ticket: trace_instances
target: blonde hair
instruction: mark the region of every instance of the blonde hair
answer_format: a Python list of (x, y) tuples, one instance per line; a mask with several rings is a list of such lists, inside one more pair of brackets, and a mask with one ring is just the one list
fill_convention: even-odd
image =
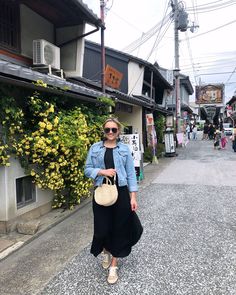
[(118, 119), (116, 118), (111, 117), (111, 118), (106, 119), (102, 126), (104, 130), (106, 124), (109, 122), (115, 122), (113, 123), (117, 124), (119, 132), (120, 131), (121, 131), (122, 126)]

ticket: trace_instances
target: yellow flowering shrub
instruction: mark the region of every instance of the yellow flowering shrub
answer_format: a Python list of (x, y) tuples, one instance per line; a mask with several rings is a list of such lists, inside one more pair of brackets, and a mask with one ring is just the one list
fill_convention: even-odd
[[(53, 203), (53, 208), (61, 208), (59, 207), (71, 208), (80, 202), (80, 198), (89, 195), (91, 190), (92, 182), (84, 176), (84, 165), (88, 149), (93, 142), (100, 140), (101, 134), (100, 130), (104, 117), (100, 109), (93, 105), (88, 107), (83, 105), (79, 107), (73, 107), (65, 109), (59, 105), (56, 100), (47, 100), (38, 93), (35, 93), (26, 99), (24, 99), (24, 104), (21, 108), (12, 97), (10, 100), (5, 98), (0, 101), (0, 114), (2, 129), (2, 138), (0, 141), (0, 165), (8, 166), (10, 155), (15, 154), (19, 159), (21, 164), (25, 169), (27, 174), (32, 176), (37, 186), (42, 189), (49, 189), (54, 191), (55, 195)], [(43, 83), (41, 86), (46, 87)]]
[(8, 153), (8, 145), (4, 144), (0, 139), (0, 166), (10, 166), (9, 160), (10, 156)]
[(12, 149), (11, 147), (13, 146), (17, 139), (23, 132), (22, 126), (23, 120), (24, 115), (22, 109), (14, 105), (14, 99), (10, 97), (0, 97), (0, 166), (4, 165), (5, 166), (10, 166), (9, 160)]

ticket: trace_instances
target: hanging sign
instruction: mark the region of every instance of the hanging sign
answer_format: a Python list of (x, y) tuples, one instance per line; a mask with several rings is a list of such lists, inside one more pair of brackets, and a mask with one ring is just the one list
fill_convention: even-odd
[(121, 82), (123, 77), (123, 74), (114, 68), (109, 65), (107, 65), (105, 71), (105, 83), (106, 85), (111, 87), (115, 89), (119, 89), (120, 87)]
[(140, 143), (139, 138), (139, 134), (126, 134), (124, 135), (120, 135), (120, 141), (128, 145), (131, 151), (132, 156), (134, 161), (134, 166), (136, 167), (140, 167), (141, 156)]
[(146, 114), (146, 126), (150, 126), (154, 125), (154, 122), (153, 115), (151, 112), (150, 114)]

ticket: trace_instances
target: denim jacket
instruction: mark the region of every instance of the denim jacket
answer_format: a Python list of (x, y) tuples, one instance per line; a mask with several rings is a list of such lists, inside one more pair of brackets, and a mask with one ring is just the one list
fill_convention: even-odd
[[(127, 185), (130, 192), (138, 191), (137, 181), (136, 176), (133, 159), (128, 145), (118, 142), (116, 147), (113, 150), (113, 156), (115, 168), (116, 172), (118, 176), (118, 185), (123, 186)], [(86, 176), (95, 180), (95, 186), (101, 186), (103, 182), (104, 176), (98, 175), (98, 173), (101, 169), (105, 169), (104, 157), (106, 148), (103, 141), (101, 141), (92, 145), (88, 153), (84, 171)]]

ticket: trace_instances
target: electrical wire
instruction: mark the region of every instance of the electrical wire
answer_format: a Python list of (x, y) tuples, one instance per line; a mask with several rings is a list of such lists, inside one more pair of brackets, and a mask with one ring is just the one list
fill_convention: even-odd
[[(235, 20), (229, 22), (225, 24), (218, 27), (214, 28), (210, 30), (196, 35), (191, 37), (188, 38), (191, 39), (197, 38), (201, 36), (215, 31), (219, 29), (223, 28), (236, 22), (236, 18)], [(180, 42), (184, 41), (187, 39), (183, 39), (181, 40), (180, 41)]]
[(120, 19), (127, 24), (132, 27), (136, 30), (142, 33), (143, 35), (143, 31), (139, 28), (133, 24), (127, 21), (127, 19), (125, 19), (119, 15), (115, 13), (115, 12), (111, 10), (110, 13), (114, 15), (118, 18)]
[(146, 42), (159, 31), (161, 27), (165, 25), (169, 20), (172, 14), (173, 13), (169, 13), (165, 18), (153, 27), (148, 31), (141, 37), (134, 41), (130, 44), (121, 50), (128, 53), (132, 52), (140, 46), (144, 44)]
[[(201, 74), (207, 76), (213, 74), (217, 75), (229, 73), (230, 75), (225, 84), (227, 84), (235, 73), (236, 68), (230, 72), (224, 72), (218, 73), (217, 71), (220, 67), (229, 68), (230, 64), (229, 58), (225, 58), (222, 60), (215, 59), (216, 54), (213, 55), (214, 60), (210, 60), (204, 61), (204, 57), (195, 59), (196, 60), (201, 62), (200, 67), (198, 63), (194, 62), (193, 56), (190, 44), (190, 40), (215, 31), (225, 27), (234, 23), (236, 20), (232, 20), (232, 21), (207, 31), (190, 37), (186, 34), (187, 35), (185, 39), (180, 40), (180, 42), (186, 42), (188, 48), (189, 58), (189, 63), (185, 62), (185, 63), (181, 68), (188, 72), (189, 71), (193, 76), (195, 84), (197, 84), (197, 78), (201, 75), (198, 71), (210, 70), (217, 69), (214, 73)], [(163, 18), (160, 22), (144, 33), (142, 32), (142, 36), (127, 46), (122, 50), (125, 52), (130, 53), (136, 50), (136, 49), (140, 50), (141, 46), (149, 40), (156, 34), (157, 34), (153, 45), (147, 57), (147, 61), (157, 48), (160, 48), (160, 43), (165, 35), (170, 26), (173, 19), (173, 12), (171, 12)], [(194, 16), (194, 24), (198, 24), (198, 14), (203, 13), (207, 13), (226, 8), (232, 6), (236, 4), (236, 0), (219, 0), (212, 2), (205, 3), (197, 6), (197, 0), (192, 0), (192, 7), (186, 8), (186, 11)], [(141, 31), (141, 30), (132, 24), (128, 22), (121, 17), (116, 15), (137, 30)], [(185, 7), (185, 2), (179, 2), (178, 5)], [(228, 55), (235, 59), (233, 52)], [(112, 4), (113, 6), (114, 0), (112, 0)], [(111, 5), (110, 12), (115, 13), (111, 11)]]
[[(166, 27), (162, 33), (161, 34), (161, 30), (160, 32), (157, 36), (154, 43), (152, 48), (150, 52), (147, 57), (147, 60), (149, 60), (149, 59), (153, 53), (155, 50), (156, 52), (156, 50), (160, 43), (163, 39), (171, 24), (172, 23), (170, 19), (169, 22), (168, 22)], [(157, 55), (157, 52), (156, 53)]]
[(228, 7), (232, 5), (236, 4), (236, 2), (235, 0), (231, 0), (221, 4), (210, 3), (210, 5), (200, 5), (196, 7), (189, 7), (185, 10), (188, 12), (195, 11), (193, 10), (197, 9), (198, 13), (204, 13), (213, 11)]
[(193, 73), (194, 79), (197, 85), (196, 75), (196, 72), (195, 67), (193, 61), (192, 51), (191, 48), (188, 36), (188, 34), (189, 33), (185, 32), (187, 43), (188, 50), (191, 64)]
[[(158, 44), (161, 40), (158, 41), (158, 39), (161, 33), (161, 29), (162, 29), (164, 24), (166, 24), (166, 19), (169, 20), (169, 18), (167, 14), (168, 9), (169, 7), (168, 3), (170, 2), (166, 1), (166, 5), (167, 4), (165, 9), (164, 16), (162, 19), (160, 26), (160, 28), (155, 40), (155, 41), (151, 50), (146, 59), (148, 61), (154, 50), (154, 48), (158, 46)], [(142, 72), (140, 72), (140, 73), (130, 92), (130, 94), (132, 93), (138, 82), (142, 74)], [(161, 39), (162, 39), (164, 35), (163, 35)], [(167, 31), (166, 29), (165, 33)]]
[(236, 66), (234, 69), (225, 83), (229, 82), (233, 75), (236, 71)]

